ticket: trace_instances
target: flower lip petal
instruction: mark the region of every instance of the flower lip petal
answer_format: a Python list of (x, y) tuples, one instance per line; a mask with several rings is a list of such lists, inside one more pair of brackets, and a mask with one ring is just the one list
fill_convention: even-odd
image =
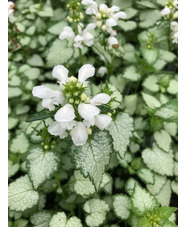
[(91, 121), (94, 117), (100, 113), (100, 109), (95, 106), (91, 104), (88, 104), (82, 103), (78, 105), (78, 111), (82, 118), (84, 118), (86, 120)]
[(49, 133), (56, 136), (61, 135), (64, 131), (65, 133), (65, 128), (63, 128), (60, 122), (54, 121), (56, 122), (52, 122), (49, 126), (48, 129)]
[(112, 119), (111, 117), (105, 114), (100, 114), (96, 116), (95, 119), (95, 125), (101, 130), (103, 130), (111, 123)]
[(54, 117), (56, 121), (61, 122), (69, 122), (73, 120), (74, 120), (75, 117), (74, 110), (73, 106), (70, 104), (66, 104), (66, 105), (59, 109), (56, 113)]
[(111, 99), (109, 95), (105, 93), (102, 93), (98, 94), (95, 96), (90, 100), (90, 104), (95, 105), (100, 105), (108, 103), (110, 100)]
[(85, 125), (81, 122), (77, 122), (75, 126), (72, 130), (71, 133), (72, 139), (73, 141), (76, 146), (83, 146), (86, 142), (88, 138), (88, 135), (87, 134)]
[(53, 77), (58, 79), (60, 83), (61, 84), (66, 83), (64, 82), (68, 81), (68, 73), (69, 73), (68, 69), (67, 69), (62, 65), (58, 65), (54, 67), (52, 73), (52, 75)]
[(52, 89), (46, 86), (40, 85), (42, 86), (35, 86), (32, 91), (33, 96), (40, 98), (45, 99), (55, 98), (57, 96), (59, 91), (52, 90)]
[(114, 18), (110, 18), (106, 20), (106, 25), (110, 27), (116, 26), (117, 24), (116, 20)]
[(93, 77), (95, 73), (95, 69), (92, 65), (88, 64), (86, 64), (82, 66), (79, 70), (78, 78), (79, 82), (83, 83), (83, 81), (84, 83), (86, 79), (90, 77)]

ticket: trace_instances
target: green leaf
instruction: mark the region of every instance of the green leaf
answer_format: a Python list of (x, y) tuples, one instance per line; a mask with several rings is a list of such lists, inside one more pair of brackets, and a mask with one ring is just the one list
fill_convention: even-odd
[(27, 105), (24, 105), (20, 103), (20, 105), (19, 103), (16, 107), (16, 111), (15, 109), (17, 115), (19, 115), (27, 113), (30, 109), (31, 108)]
[(172, 81), (171, 79), (168, 87), (167, 90), (168, 93), (174, 95), (178, 94), (178, 81), (174, 80), (173, 78)]
[(38, 78), (40, 74), (40, 70), (37, 68), (31, 68), (29, 69), (25, 71), (24, 70), (24, 74), (28, 79), (33, 80), (38, 79)]
[(125, 11), (127, 15), (126, 19), (128, 19), (126, 20), (130, 19), (136, 15), (138, 11), (136, 9), (132, 8), (129, 8), (125, 9)]
[(152, 186), (152, 184), (147, 184), (146, 186), (149, 192), (153, 194), (154, 195), (158, 194), (165, 184), (166, 182), (166, 177), (164, 176), (160, 176), (162, 175), (155, 174), (155, 182)]
[(61, 21), (55, 24), (50, 27), (49, 26), (48, 32), (52, 33), (50, 34), (59, 35), (60, 34), (65, 26), (67, 26), (67, 23), (65, 21)]
[(124, 73), (123, 76), (124, 78), (130, 80), (134, 82), (138, 81), (141, 77), (141, 75), (137, 72), (137, 68), (134, 66), (130, 66), (126, 68)]
[(29, 208), (31, 208), (38, 203), (39, 197), (39, 196), (38, 192), (34, 190), (30, 181), (28, 175), (26, 175), (19, 178), (15, 181), (10, 184), (8, 190), (8, 205), (10, 208), (10, 210), (21, 211), (23, 211)]
[(153, 75), (148, 76), (146, 79), (145, 79), (143, 83), (143, 87), (144, 87), (150, 91), (154, 92), (158, 92), (159, 90), (159, 85), (157, 84), (158, 82), (157, 76)]
[(81, 173), (85, 176), (83, 177), (89, 177), (89, 178), (92, 182), (97, 190), (99, 189), (103, 174), (105, 171), (105, 166), (109, 164), (110, 156), (112, 152), (112, 143), (111, 145), (112, 140), (108, 132), (104, 131), (99, 131), (101, 132), (96, 132), (92, 137), (92, 139), (87, 142), (84, 146), (78, 147), (74, 145), (72, 147), (70, 152), (70, 156), (71, 156), (75, 164), (76, 169), (80, 169)]
[(10, 151), (13, 153), (22, 153), (20, 154), (27, 152), (27, 151), (29, 147), (29, 143), (28, 139), (23, 132), (22, 132), (13, 139), (10, 146)]
[(131, 196), (134, 190), (134, 188), (136, 185), (140, 185), (137, 180), (131, 177), (131, 178), (128, 179), (125, 185), (125, 189), (127, 193)]
[(18, 123), (18, 119), (13, 117), (9, 117), (8, 120), (8, 130), (10, 130), (16, 127)]
[(96, 227), (102, 224), (105, 220), (106, 216), (106, 212), (110, 211), (109, 210), (109, 206), (105, 203), (105, 201), (97, 199), (92, 199), (85, 202), (83, 209), (88, 214), (85, 220), (87, 225), (90, 227)]
[(49, 227), (83, 227), (82, 223), (81, 225), (81, 220), (78, 218), (74, 216), (69, 219), (67, 217), (65, 213), (63, 212), (58, 212), (57, 214), (53, 215), (53, 216), (49, 224)]
[(129, 115), (133, 115), (136, 109), (137, 105), (137, 101), (138, 99), (136, 94), (132, 94), (134, 95), (127, 95), (124, 97), (125, 111), (125, 112), (131, 114)]
[(89, 179), (90, 178), (86, 178), (79, 172), (81, 171), (74, 171), (74, 181), (75, 179), (74, 187), (74, 191), (78, 194), (84, 196), (82, 197), (87, 196), (88, 196), (95, 193), (95, 189), (93, 184), (92, 183)]
[(175, 60), (176, 59), (176, 55), (173, 53), (166, 50), (161, 49), (159, 50), (160, 52), (160, 59), (161, 59), (167, 62), (171, 62)]
[(155, 208), (158, 207), (158, 203), (154, 196), (150, 194), (150, 193), (146, 190), (141, 187), (142, 186), (136, 185), (133, 192), (131, 199), (132, 210), (135, 214), (139, 216), (143, 216), (147, 211), (151, 211)]
[(133, 21), (119, 21), (118, 24), (118, 26), (122, 28), (125, 32), (134, 30), (137, 26), (137, 23)]
[(127, 146), (128, 146), (130, 142), (130, 138), (132, 137), (132, 133), (134, 129), (133, 126), (133, 120), (128, 114), (124, 113), (119, 113), (116, 118), (117, 119), (113, 120), (107, 128), (109, 131), (113, 139), (113, 142), (114, 148), (122, 159), (123, 159), (127, 150)]
[(8, 160), (8, 178), (12, 177), (13, 176), (18, 172), (19, 168), (20, 167), (18, 163), (12, 164), (14, 163), (10, 160)]
[(45, 7), (41, 10), (43, 11), (39, 11), (38, 9), (37, 14), (41, 17), (53, 17), (54, 16), (53, 9), (49, 7)]
[(27, 64), (31, 65), (32, 66), (40, 67), (44, 66), (44, 63), (42, 59), (39, 55), (35, 54), (32, 56), (32, 57), (27, 60)]
[(8, 85), (13, 86), (13, 87), (20, 86), (21, 82), (21, 81), (20, 77), (16, 76), (12, 76), (11, 78), (12, 79), (8, 81)]
[(112, 61), (111, 57), (107, 51), (105, 51), (103, 47), (98, 43), (97, 43), (93, 45), (92, 48), (92, 49), (96, 54), (101, 55), (103, 56), (108, 63), (111, 63)]
[(155, 97), (143, 92), (142, 91), (142, 96), (147, 106), (151, 108), (152, 109), (154, 109), (160, 107), (161, 105), (157, 98), (155, 98)]
[(38, 212), (34, 214), (30, 217), (30, 220), (33, 225), (33, 227), (48, 227), (52, 216), (49, 212), (45, 211), (41, 211), (39, 212)]
[(176, 181), (172, 181), (171, 184), (171, 188), (174, 193), (178, 195), (178, 183)]
[(27, 119), (26, 122), (31, 122), (35, 121), (42, 120), (52, 117), (53, 117), (57, 110), (53, 111), (51, 111), (47, 109), (44, 109), (34, 114)]
[(158, 146), (162, 149), (167, 152), (171, 151), (170, 150), (171, 140), (172, 142), (170, 135), (164, 130), (159, 130), (161, 131), (156, 131), (154, 134), (154, 138)]
[(29, 170), (28, 174), (29, 174), (30, 179), (33, 184), (34, 188), (36, 189), (45, 181), (51, 178), (58, 169), (59, 163), (59, 159), (54, 152), (54, 151), (43, 152), (42, 149), (38, 148), (33, 148), (35, 149), (31, 150), (27, 158), (28, 162), (27, 166)]
[(144, 168), (140, 169), (137, 173), (138, 177), (143, 181), (146, 183), (150, 184), (154, 184), (154, 175), (150, 170), (146, 168)]
[(156, 195), (155, 196), (158, 201), (161, 205), (162, 206), (169, 206), (170, 203), (172, 190), (171, 189), (171, 181), (169, 180), (167, 180), (165, 184), (163, 186), (159, 193)]
[(22, 94), (22, 90), (20, 88), (16, 87), (8, 87), (8, 97), (9, 99), (12, 98), (20, 96)]
[(178, 226), (174, 223), (170, 221), (165, 221), (162, 225), (162, 227), (176, 227)]
[(156, 110), (155, 115), (161, 118), (166, 121), (171, 122), (176, 122), (177, 124), (178, 120), (178, 100), (174, 99), (175, 100), (172, 100), (162, 105)]
[(139, 27), (143, 28), (147, 28), (155, 25), (156, 22), (161, 19), (161, 15), (160, 10), (143, 10), (142, 12), (141, 10), (140, 18), (141, 22), (139, 23)]
[(113, 196), (113, 207), (115, 215), (121, 219), (124, 220), (128, 219), (130, 215), (131, 205), (129, 197), (125, 195), (121, 194), (118, 194)]
[(148, 1), (147, 1), (144, 0), (142, 1), (137, 2), (137, 5), (142, 7), (143, 8), (153, 8), (151, 9), (156, 8), (158, 7), (153, 3)]
[(153, 170), (153, 171), (162, 175), (172, 176), (173, 174), (173, 157), (171, 153), (167, 153), (163, 151), (162, 150), (157, 148), (153, 148), (153, 150), (151, 149), (147, 149), (143, 150), (142, 155), (143, 160), (149, 169)]
[(27, 227), (28, 225), (28, 220), (22, 218), (22, 219), (15, 220), (14, 225), (12, 226), (17, 227)]
[(141, 48), (141, 51), (142, 55), (147, 63), (150, 65), (154, 64), (158, 59), (159, 55), (159, 53), (158, 49), (151, 49), (145, 48)]
[(159, 217), (164, 220), (169, 219), (170, 216), (171, 218), (172, 213), (173, 213), (178, 209), (175, 207), (167, 207), (163, 206), (165, 207), (160, 207), (158, 210)]
[(59, 64), (63, 64), (69, 61), (71, 58), (73, 54), (73, 48), (67, 46), (67, 41), (65, 40), (55, 40), (52, 45), (47, 56), (47, 64), (49, 67), (53, 67)]
[(152, 225), (148, 219), (147, 217), (144, 217), (140, 218), (138, 222), (136, 227), (152, 227)]

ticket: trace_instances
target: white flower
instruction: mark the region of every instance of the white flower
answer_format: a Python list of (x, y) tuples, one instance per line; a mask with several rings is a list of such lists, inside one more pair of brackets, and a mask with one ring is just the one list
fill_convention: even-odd
[(13, 2), (9, 1), (8, 2), (8, 17), (10, 22), (13, 23), (15, 22), (15, 19), (13, 15), (14, 9), (12, 9), (16, 6), (15, 5)]
[(76, 36), (71, 27), (67, 26), (63, 28), (63, 30), (59, 36), (59, 39), (64, 40), (62, 39), (66, 39), (73, 42), (75, 47), (78, 48), (82, 49), (83, 48), (83, 44), (87, 46), (89, 46), (93, 45), (94, 41), (94, 37), (89, 31), (94, 29), (97, 26), (93, 23), (91, 23), (87, 25), (85, 29), (83, 29), (83, 25), (81, 22), (78, 26), (78, 33)]
[(172, 21), (174, 22), (171, 22), (170, 28), (172, 31), (172, 42), (174, 43), (178, 43), (178, 23), (176, 21)]
[(112, 27), (116, 26), (118, 23), (118, 19), (125, 19), (127, 16), (128, 15), (124, 12), (119, 12), (120, 8), (116, 6), (112, 6), (110, 9), (106, 4), (100, 4), (98, 7), (98, 5), (95, 1), (91, 0), (82, 0), (82, 4), (84, 5), (88, 5), (88, 7), (86, 10), (86, 14), (91, 15), (95, 15), (98, 22), (94, 23), (98, 26), (96, 27), (101, 27), (103, 31), (107, 30), (108, 33), (111, 33), (112, 29)]
[(81, 146), (85, 144), (88, 138), (88, 136), (92, 131), (90, 127), (95, 125), (101, 130), (105, 129), (111, 121), (111, 117), (105, 114), (102, 114), (100, 108), (96, 107), (98, 106), (107, 104), (110, 100), (110, 95), (103, 93), (96, 95), (90, 100), (84, 92), (87, 84), (86, 80), (90, 77), (94, 76), (95, 72), (95, 68), (89, 64), (84, 64), (79, 70), (78, 75), (78, 79), (72, 76), (68, 78), (68, 70), (64, 66), (60, 65), (55, 66), (52, 72), (53, 77), (58, 79), (58, 83), (60, 84), (60, 90), (55, 91), (45, 86), (38, 86), (34, 87), (32, 92), (34, 96), (43, 99), (42, 104), (44, 108), (48, 108), (50, 110), (54, 110), (56, 105), (62, 105), (55, 114), (54, 117), (55, 121), (49, 126), (48, 130), (53, 136), (58, 136), (62, 139), (68, 136), (68, 131), (71, 131), (70, 135), (71, 135), (73, 141), (76, 146)]
[(81, 122), (77, 122), (75, 126), (72, 130), (71, 133), (72, 139), (75, 145), (78, 146), (83, 146), (86, 142), (88, 138), (88, 136), (85, 125)]
[(118, 40), (114, 37), (110, 36), (112, 37), (109, 37), (108, 42), (109, 48), (110, 50), (113, 46), (114, 45), (118, 45)]
[(166, 7), (161, 11), (161, 15), (164, 16), (169, 15), (171, 11), (170, 8)]
[(61, 92), (62, 91), (55, 90), (55, 91), (45, 86), (37, 86), (33, 88), (32, 92), (33, 96), (43, 99), (42, 101), (42, 105), (44, 108), (48, 108), (51, 111), (55, 109), (55, 106), (53, 105), (58, 105), (63, 103), (64, 102), (64, 98)]
[(99, 73), (101, 77), (105, 75), (107, 72), (107, 68), (102, 66), (102, 68), (101, 66), (98, 70), (98, 75)]

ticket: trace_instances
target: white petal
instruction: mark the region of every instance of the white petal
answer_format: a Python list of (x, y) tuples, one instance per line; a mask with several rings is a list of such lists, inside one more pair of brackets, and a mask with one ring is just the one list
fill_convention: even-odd
[(90, 121), (84, 120), (83, 121), (84, 125), (89, 128), (94, 125), (95, 125), (95, 118), (91, 119)]
[(56, 105), (63, 104), (65, 101), (65, 99), (61, 91), (56, 91), (56, 96), (53, 100), (53, 103)]
[(58, 79), (60, 82), (60, 84), (65, 83), (66, 80), (67, 82), (68, 78), (68, 71), (69, 73), (68, 69), (67, 69), (62, 65), (58, 65), (54, 67), (52, 73), (53, 77)]
[(87, 78), (92, 77), (93, 77), (95, 73), (95, 69), (92, 65), (88, 64), (86, 64), (82, 66), (79, 70), (78, 78), (79, 82), (82, 82), (83, 83)]
[(165, 7), (161, 12), (161, 14), (162, 16), (169, 15), (171, 11), (168, 7)]
[(52, 99), (43, 99), (42, 102), (42, 106), (45, 108), (49, 109), (51, 111), (55, 110), (55, 107)]
[(96, 27), (96, 23), (90, 23), (86, 26), (85, 30), (88, 30), (86, 31), (94, 29)]
[(51, 89), (46, 86), (40, 85), (42, 86), (35, 86), (32, 91), (33, 96), (35, 97), (47, 99), (51, 98), (55, 98), (56, 96), (57, 94), (58, 96), (58, 91), (55, 91)]
[(108, 8), (109, 7), (105, 4), (100, 4), (99, 7), (99, 9), (104, 11), (105, 13), (106, 11)]
[(65, 130), (65, 132), (63, 132), (60, 136), (61, 139), (63, 139), (68, 136), (68, 134)]
[(111, 7), (112, 12), (117, 12), (121, 9), (119, 7), (114, 5), (114, 6)]
[(110, 50), (111, 49), (113, 45), (117, 45), (118, 44), (118, 40), (114, 37), (109, 37), (108, 41), (109, 45)]
[(106, 25), (110, 27), (116, 26), (117, 24), (116, 20), (112, 18), (110, 18), (106, 20)]
[(105, 129), (110, 123), (111, 123), (112, 119), (111, 117), (105, 114), (100, 114), (96, 116), (95, 117), (95, 125), (101, 130)]
[(74, 38), (74, 42), (82, 42), (83, 41), (83, 37), (79, 35), (78, 35)]
[(78, 111), (82, 118), (84, 118), (84, 119), (89, 121), (93, 119), (94, 117), (95, 116), (99, 114), (100, 110), (100, 109), (95, 106), (91, 104), (86, 104), (82, 103), (78, 105)]
[(64, 123), (61, 123), (62, 127), (66, 128), (66, 129), (70, 130), (75, 126), (76, 122), (77, 121), (72, 120), (72, 121)]
[(117, 20), (117, 19), (122, 18), (120, 19), (125, 19), (127, 16), (128, 15), (124, 12), (119, 12), (115, 14), (114, 14), (113, 18)]
[(64, 132), (65, 132), (66, 129), (64, 128), (62, 128), (62, 126), (60, 122), (54, 121), (56, 122), (51, 123), (49, 127), (48, 128), (48, 132), (53, 135), (58, 136), (62, 134)]
[(82, 0), (81, 4), (82, 3), (84, 5), (93, 4), (95, 2), (92, 0)]
[(98, 70), (98, 74), (101, 74), (99, 75), (104, 76), (107, 72), (107, 68), (102, 66), (102, 68), (101, 66)]
[(67, 26), (66, 25), (63, 29), (63, 30), (59, 36), (59, 39), (63, 40), (64, 39), (74, 39), (75, 35), (75, 34), (72, 29), (71, 27)]
[(90, 100), (90, 104), (95, 105), (100, 105), (108, 103), (110, 100), (111, 99), (109, 95), (105, 93), (101, 93), (95, 96)]
[(75, 117), (74, 110), (73, 106), (70, 104), (66, 104), (66, 105), (59, 109), (56, 113), (54, 117), (56, 121), (61, 122), (68, 122), (72, 121)]
[(83, 146), (86, 142), (88, 138), (87, 131), (86, 133), (86, 128), (82, 122), (77, 122), (75, 127), (72, 129), (71, 133), (72, 139), (75, 145), (78, 146)]

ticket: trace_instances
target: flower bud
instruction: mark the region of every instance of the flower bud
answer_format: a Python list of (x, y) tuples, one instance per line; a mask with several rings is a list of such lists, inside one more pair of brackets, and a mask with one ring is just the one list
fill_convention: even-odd
[(110, 14), (112, 10), (110, 9), (112, 8), (108, 8), (106, 12), (108, 13), (106, 14)]
[(173, 19), (177, 19), (178, 17), (178, 11), (176, 11), (173, 16)]
[(102, 26), (102, 22), (101, 21), (97, 21), (96, 25), (98, 25), (96, 26), (100, 28)]
[(69, 98), (69, 103), (72, 103), (70, 104), (74, 103), (74, 99), (72, 97), (70, 100)]
[(48, 144), (47, 146), (46, 144), (44, 147), (45, 150), (48, 150), (49, 148)]
[(91, 135), (92, 133), (92, 129), (90, 128), (86, 128), (86, 131), (88, 135)]
[(85, 101), (85, 103), (89, 104), (90, 102), (90, 98), (87, 97)]
[(103, 6), (99, 8), (99, 10), (101, 13), (105, 13), (105, 10)]
[(79, 17), (81, 19), (81, 21), (84, 17), (81, 11)]
[(100, 20), (101, 18), (101, 14), (99, 13), (96, 14), (96, 19)]
[(69, 79), (69, 82), (76, 82), (77, 80), (78, 79), (73, 76), (72, 75)]
[(75, 104), (78, 105), (80, 101), (79, 100), (75, 100)]
[(80, 93), (76, 92), (75, 91), (74, 96), (78, 96), (79, 94)]
[(101, 27), (103, 31), (106, 31), (107, 30), (107, 26), (105, 25), (104, 25)]
[(84, 101), (88, 98), (87, 97), (85, 93), (82, 93), (81, 96), (81, 100)]
[(110, 112), (106, 114), (111, 117), (113, 115), (110, 113)]

